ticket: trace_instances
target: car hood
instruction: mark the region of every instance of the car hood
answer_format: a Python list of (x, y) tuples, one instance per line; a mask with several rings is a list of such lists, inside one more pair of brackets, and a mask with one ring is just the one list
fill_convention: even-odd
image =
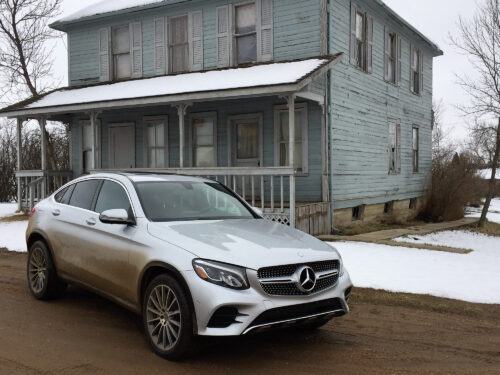
[(228, 263), (254, 269), (266, 266), (318, 261), (332, 259), (339, 259), (338, 252), (331, 246), (305, 233), (277, 223), (266, 220), (248, 219), (230, 220), (153, 223), (148, 223), (148, 230), (151, 235), (191, 252), (200, 258)]

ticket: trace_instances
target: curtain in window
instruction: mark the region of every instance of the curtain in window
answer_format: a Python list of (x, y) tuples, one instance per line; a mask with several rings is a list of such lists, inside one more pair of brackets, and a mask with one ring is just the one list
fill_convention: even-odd
[(259, 158), (259, 123), (241, 123), (236, 125), (237, 151), (237, 159), (255, 159)]
[(164, 129), (165, 123), (161, 120), (156, 121), (149, 121), (147, 125), (147, 136), (148, 154), (147, 159), (148, 168), (165, 168), (165, 136)]
[(215, 167), (215, 147), (214, 120), (210, 118), (195, 118), (193, 121), (193, 163), (195, 167)]
[[(281, 111), (279, 117), (279, 165), (282, 166), (289, 166), (289, 117), (288, 111)], [(303, 110), (297, 110), (295, 114), (295, 151), (294, 155), (295, 159), (295, 167), (302, 170), (303, 162), (302, 158), (303, 154), (302, 146), (303, 148), (302, 136)]]

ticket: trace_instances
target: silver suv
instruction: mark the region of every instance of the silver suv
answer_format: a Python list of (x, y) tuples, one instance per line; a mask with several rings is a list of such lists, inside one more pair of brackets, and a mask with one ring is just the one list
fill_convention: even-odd
[(83, 177), (71, 182), (37, 205), (32, 213), (26, 235), (29, 252), (27, 266), (28, 286), (36, 299), (50, 299), (60, 295), (68, 283), (90, 289), (142, 315), (147, 340), (156, 353), (173, 361), (184, 356), (193, 348), (197, 336), (225, 336), (242, 335), (266, 329), (291, 325), (301, 325), (312, 329), (321, 326), (333, 317), (346, 314), (349, 310), (347, 303), (352, 285), (339, 253), (332, 247), (300, 231), (262, 219), (259, 212), (222, 184), (211, 180), (175, 175), (157, 175), (108, 173)]

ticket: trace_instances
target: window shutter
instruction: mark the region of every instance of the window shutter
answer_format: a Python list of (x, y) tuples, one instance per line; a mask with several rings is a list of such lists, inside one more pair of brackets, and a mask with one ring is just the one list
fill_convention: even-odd
[(357, 64), (356, 57), (357, 53), (356, 52), (356, 22), (357, 8), (355, 4), (351, 2), (351, 19), (350, 46), (350, 63), (355, 65)]
[(202, 11), (189, 12), (189, 47), (190, 69), (192, 71), (198, 71), (203, 69), (203, 60), (204, 56), (203, 45), (203, 16)]
[(424, 84), (423, 79), (424, 79), (423, 72), (423, 52), (421, 49), (419, 52), (419, 66), (420, 72), (419, 76), (420, 80), (419, 90), (419, 94), (422, 94), (423, 92), (424, 87), (423, 84)]
[(165, 18), (159, 18), (154, 20), (154, 27), (155, 31), (154, 38), (154, 50), (155, 72), (156, 75), (165, 75), (167, 71), (166, 66), (167, 66), (166, 59), (167, 54), (166, 49), (166, 31)]
[(132, 78), (142, 78), (142, 29), (141, 22), (134, 22), (130, 24), (130, 29), (131, 37), (130, 35), (131, 47), (132, 73)]
[(366, 38), (366, 68), (367, 72), (371, 73), (372, 72), (373, 58), (372, 60), (373, 50), (373, 28), (374, 26), (373, 21), (373, 17), (369, 15), (366, 15), (366, 28), (367, 26), (366, 33), (367, 33)]
[(384, 41), (385, 39), (384, 46), (384, 76), (386, 81), (389, 81), (390, 78), (388, 72), (389, 74), (389, 65), (390, 47), (391, 49), (390, 43), (390, 39), (389, 30), (385, 27), (384, 34)]
[(258, 25), (257, 50), (257, 61), (272, 61), (273, 57), (273, 0), (261, 0), (257, 2), (257, 20)]
[(219, 7), (216, 9), (217, 15), (217, 21), (216, 19), (217, 27), (217, 67), (228, 67), (230, 64), (230, 29), (229, 6), (227, 5), (225, 6)]
[(101, 82), (109, 81), (111, 76), (110, 71), (110, 28), (103, 28), (99, 30), (99, 65), (100, 73), (99, 78)]
[(396, 66), (396, 83), (399, 84), (401, 83), (402, 73), (402, 39), (397, 34), (396, 39), (396, 59), (397, 57)]
[(399, 122), (396, 126), (396, 140), (397, 144), (396, 153), (396, 172), (399, 173), (400, 173), (401, 169), (401, 128)]
[(413, 92), (415, 92), (414, 75), (413, 71), (414, 61), (414, 47), (410, 45), (410, 90)]

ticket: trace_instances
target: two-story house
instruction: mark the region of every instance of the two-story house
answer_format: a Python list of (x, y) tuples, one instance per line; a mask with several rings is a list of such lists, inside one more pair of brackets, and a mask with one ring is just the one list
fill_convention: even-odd
[(71, 171), (49, 171), (47, 165), (44, 139), (40, 171), (17, 171), (19, 204), (28, 205), (51, 192), (65, 179), (98, 170), (136, 170), (209, 176), (231, 187), (252, 205), (260, 207), (267, 217), (314, 234), (329, 233), (332, 228), (362, 223), (389, 215), (412, 216), (425, 195), (431, 169), (432, 77), (433, 58), (442, 54), (438, 47), (379, 0), (105, 0), (54, 23), (50, 26), (67, 34), (69, 86), (1, 110), (0, 115), (18, 119), (18, 131), (27, 119), (38, 119), (43, 130), (48, 120), (69, 123), (71, 131)]

